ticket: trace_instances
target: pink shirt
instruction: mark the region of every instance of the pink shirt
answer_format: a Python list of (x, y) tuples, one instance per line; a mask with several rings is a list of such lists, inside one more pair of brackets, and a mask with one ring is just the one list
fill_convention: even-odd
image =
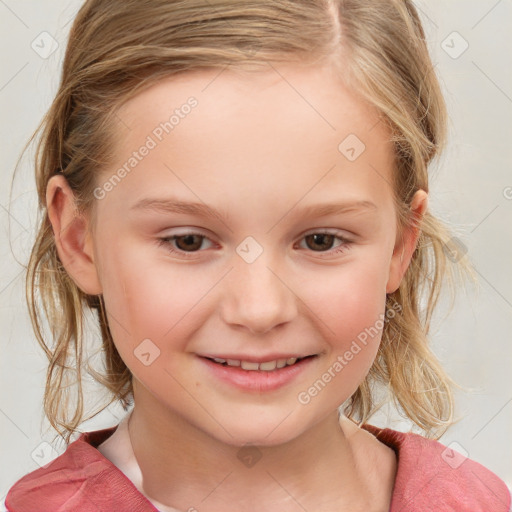
[[(382, 429), (367, 424), (362, 427), (396, 452), (398, 465), (390, 512), (415, 512), (419, 511), (452, 512), (511, 512), (511, 495), (506, 485), (498, 476), (475, 461), (465, 458), (438, 442), (413, 433), (402, 433), (388, 428)], [(47, 465), (24, 476), (13, 485), (6, 496), (5, 504), (8, 512), (103, 512), (112, 510), (127, 512), (158, 512), (157, 508), (138, 490), (131, 480), (97, 449), (118, 427), (114, 426), (106, 429), (82, 433), (77, 440), (69, 444), (65, 452)]]

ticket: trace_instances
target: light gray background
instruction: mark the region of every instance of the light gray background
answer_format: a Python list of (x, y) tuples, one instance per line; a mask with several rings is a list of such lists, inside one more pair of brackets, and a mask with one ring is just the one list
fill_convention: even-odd
[[(433, 212), (452, 225), (458, 237), (467, 248), (478, 273), (479, 287), (462, 288), (450, 316), (443, 304), (433, 324), (433, 347), (454, 379), (471, 391), (457, 396), (458, 413), (464, 418), (447, 432), (440, 440), (489, 468), (512, 486), (512, 451), (510, 437), (512, 430), (511, 342), (512, 318), (512, 120), (512, 92), (511, 41), (512, 0), (424, 0), (416, 3), (421, 10), (437, 72), (441, 80), (450, 111), (450, 144), (444, 157), (434, 171), (431, 184), (430, 205)], [(0, 0), (2, 63), (0, 73), (1, 137), (0, 238), (0, 380), (0, 418), (1, 434), (0, 499), (17, 479), (38, 467), (36, 454), (44, 454), (45, 463), (64, 449), (62, 445), (51, 447), (46, 443), (54, 437), (41, 417), (46, 360), (35, 339), (24, 300), (24, 270), (17, 261), (26, 263), (36, 220), (36, 198), (30, 152), (20, 167), (9, 210), (9, 191), (13, 169), (21, 150), (49, 106), (57, 88), (67, 34), (80, 2), (75, 0), (29, 1)], [(82, 424), (82, 430), (92, 430), (117, 424), (124, 411), (118, 407), (112, 407), (93, 420)], [(390, 408), (375, 416), (371, 423), (407, 431), (408, 423), (396, 417)], [(50, 57), (39, 55), (30, 45), (39, 43), (40, 53), (50, 48), (47, 36), (39, 34), (45, 31), (52, 35), (60, 45)], [(470, 46), (458, 57), (465, 44)]]

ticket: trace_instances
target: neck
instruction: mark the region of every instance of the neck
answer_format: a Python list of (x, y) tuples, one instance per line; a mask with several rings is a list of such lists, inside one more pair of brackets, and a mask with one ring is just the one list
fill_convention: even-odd
[(235, 446), (222, 443), (168, 411), (162, 412), (144, 400), (134, 408), (129, 420), (128, 429), (134, 455), (140, 468), (144, 493), (152, 500), (166, 506), (170, 510), (198, 510), (213, 512), (231, 510), (282, 512), (302, 509), (329, 511), (352, 510), (388, 510), (391, 496), (389, 475), (383, 480), (376, 469), (379, 465), (373, 458), (390, 449), (382, 445), (375, 451), (376, 445), (368, 442), (381, 444), (347, 419), (339, 420), (337, 410), (302, 434), (286, 443), (273, 446)]

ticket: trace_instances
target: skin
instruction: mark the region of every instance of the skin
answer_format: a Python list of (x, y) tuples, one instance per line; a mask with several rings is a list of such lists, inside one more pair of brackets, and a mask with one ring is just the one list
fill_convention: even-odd
[[(375, 112), (346, 87), (333, 67), (288, 65), (255, 73), (200, 71), (164, 80), (131, 99), (119, 111), (113, 166), (102, 172), (97, 184), (102, 185), (173, 111), (193, 95), (199, 103), (138, 165), (94, 206), (94, 215), (76, 216), (72, 194), (63, 176), (52, 177), (47, 188), (47, 205), (60, 258), (73, 280), (88, 294), (103, 294), (115, 345), (133, 375), (135, 407), (129, 425), (130, 443), (142, 476), (144, 493), (164, 510), (243, 511), (292, 511), (389, 510), (396, 469), (395, 452), (347, 419), (339, 420), (337, 408), (356, 391), (376, 357), (382, 333), (376, 334), (308, 404), (299, 403), (298, 396), (327, 371), (365, 328), (373, 327), (384, 312), (386, 295), (397, 289), (411, 259), (420, 232), (411, 226), (399, 238), (390, 184), (394, 163), (388, 131)], [(275, 391), (244, 392), (213, 377), (196, 354), (267, 354), (272, 352), (319, 355), (291, 382)], [(229, 215), (225, 218), (129, 210), (140, 199), (173, 196), (185, 201), (203, 202)], [(354, 211), (323, 217), (306, 217), (299, 212), (304, 206), (364, 198), (376, 204), (376, 211)], [(192, 232), (202, 234), (190, 258), (183, 256), (184, 241), (158, 245), (159, 238)], [(355, 134), (367, 147), (352, 163), (337, 148), (349, 134)], [(133, 351), (147, 338), (161, 351), (159, 357), (146, 367)], [(337, 238), (320, 241), (320, 249), (304, 236), (326, 229), (351, 241), (342, 253), (334, 254), (342, 242)], [(249, 264), (235, 250), (250, 235), (264, 251)], [(236, 454), (247, 443), (257, 446), (262, 458), (252, 467), (242, 465)], [(419, 190), (412, 201), (411, 212), (420, 218), (427, 209), (427, 193)], [(109, 445), (128, 450), (127, 443), (113, 434)]]

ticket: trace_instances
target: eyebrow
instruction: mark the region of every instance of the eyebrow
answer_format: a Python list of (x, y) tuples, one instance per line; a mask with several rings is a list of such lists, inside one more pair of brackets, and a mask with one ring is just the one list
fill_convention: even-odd
[[(140, 210), (166, 214), (170, 213), (195, 215), (207, 218), (216, 217), (225, 221), (229, 220), (229, 215), (224, 210), (218, 211), (204, 203), (196, 202), (186, 202), (171, 198), (166, 199), (154, 198), (155, 199), (147, 198), (139, 201), (133, 205), (130, 209), (136, 211)], [(305, 217), (320, 217), (351, 212), (360, 213), (369, 213), (376, 212), (378, 209), (375, 203), (367, 200), (355, 200), (342, 203), (330, 203), (311, 205), (302, 208), (295, 214)], [(292, 212), (293, 207), (285, 216)]]

